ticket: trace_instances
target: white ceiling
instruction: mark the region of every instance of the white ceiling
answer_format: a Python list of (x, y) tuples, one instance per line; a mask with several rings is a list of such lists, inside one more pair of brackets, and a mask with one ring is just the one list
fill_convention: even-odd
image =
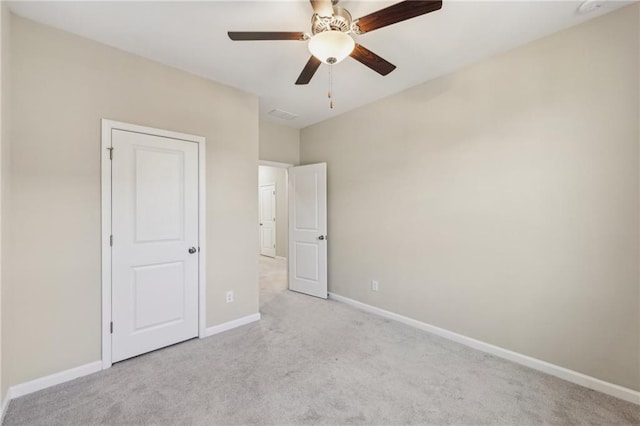
[[(311, 7), (307, 0), (293, 1), (128, 2), (44, 2), (20, 1), (9, 3), (14, 13), (243, 90), (259, 96), (261, 116), (265, 119), (293, 127), (302, 128), (456, 70), (467, 65), (611, 11), (630, 3), (610, 1), (594, 13), (582, 16), (576, 12), (580, 3), (575, 1), (465, 1), (445, 0), (441, 10), (356, 37), (356, 41), (396, 65), (397, 69), (384, 78), (350, 58), (333, 67), (335, 108), (330, 110), (328, 100), (328, 65), (322, 65), (309, 85), (295, 87), (294, 83), (309, 57), (307, 42), (289, 41), (231, 42), (226, 35), (227, 30), (270, 31), (310, 31)], [(397, 2), (344, 0), (339, 3), (356, 18)], [(299, 115), (295, 120), (288, 121), (269, 116), (268, 112), (276, 108)]]

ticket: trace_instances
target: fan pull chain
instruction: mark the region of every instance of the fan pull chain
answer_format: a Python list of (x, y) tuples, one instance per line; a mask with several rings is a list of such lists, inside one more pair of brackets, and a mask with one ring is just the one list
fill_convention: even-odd
[(332, 83), (332, 75), (333, 65), (330, 65), (329, 68), (329, 88), (328, 97), (330, 101), (330, 108), (333, 109), (333, 102)]

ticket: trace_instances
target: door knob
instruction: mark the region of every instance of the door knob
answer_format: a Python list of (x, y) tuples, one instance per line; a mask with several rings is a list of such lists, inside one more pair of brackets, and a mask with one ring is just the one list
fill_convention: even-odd
[(317, 238), (320, 240), (325, 240), (326, 238), (326, 236), (322, 235), (321, 235)]
[(263, 223), (258, 224), (261, 226), (263, 226)]
[(191, 255), (192, 254), (196, 253), (197, 249), (194, 247), (192, 247), (188, 249), (188, 251)]

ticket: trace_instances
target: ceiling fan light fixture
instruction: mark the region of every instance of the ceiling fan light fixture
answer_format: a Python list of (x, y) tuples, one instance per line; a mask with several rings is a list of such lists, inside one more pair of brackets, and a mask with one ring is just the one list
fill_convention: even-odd
[(340, 62), (352, 53), (355, 47), (355, 43), (352, 37), (343, 32), (335, 30), (329, 30), (314, 35), (309, 42), (308, 47), (311, 54), (324, 63), (329, 64), (335, 64)]

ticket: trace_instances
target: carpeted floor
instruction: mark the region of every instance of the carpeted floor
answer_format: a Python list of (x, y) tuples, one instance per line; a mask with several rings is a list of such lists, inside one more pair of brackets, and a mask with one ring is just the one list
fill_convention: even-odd
[(400, 324), (361, 312), (341, 303), (322, 300), (284, 290), (286, 273), (283, 260), (262, 258), (262, 320), (203, 340), (193, 340), (116, 364), (111, 369), (14, 400), (8, 410), (4, 424), (53, 425), (125, 424), (154, 424), (158, 425), (207, 424), (335, 424), (447, 424), (466, 425), (489, 424), (512, 425), (535, 424), (640, 424), (640, 407), (569, 383)]
[(272, 258), (264, 256), (259, 256), (260, 268), (260, 300), (261, 306), (269, 302), (288, 288), (288, 284), (287, 260), (285, 259)]

